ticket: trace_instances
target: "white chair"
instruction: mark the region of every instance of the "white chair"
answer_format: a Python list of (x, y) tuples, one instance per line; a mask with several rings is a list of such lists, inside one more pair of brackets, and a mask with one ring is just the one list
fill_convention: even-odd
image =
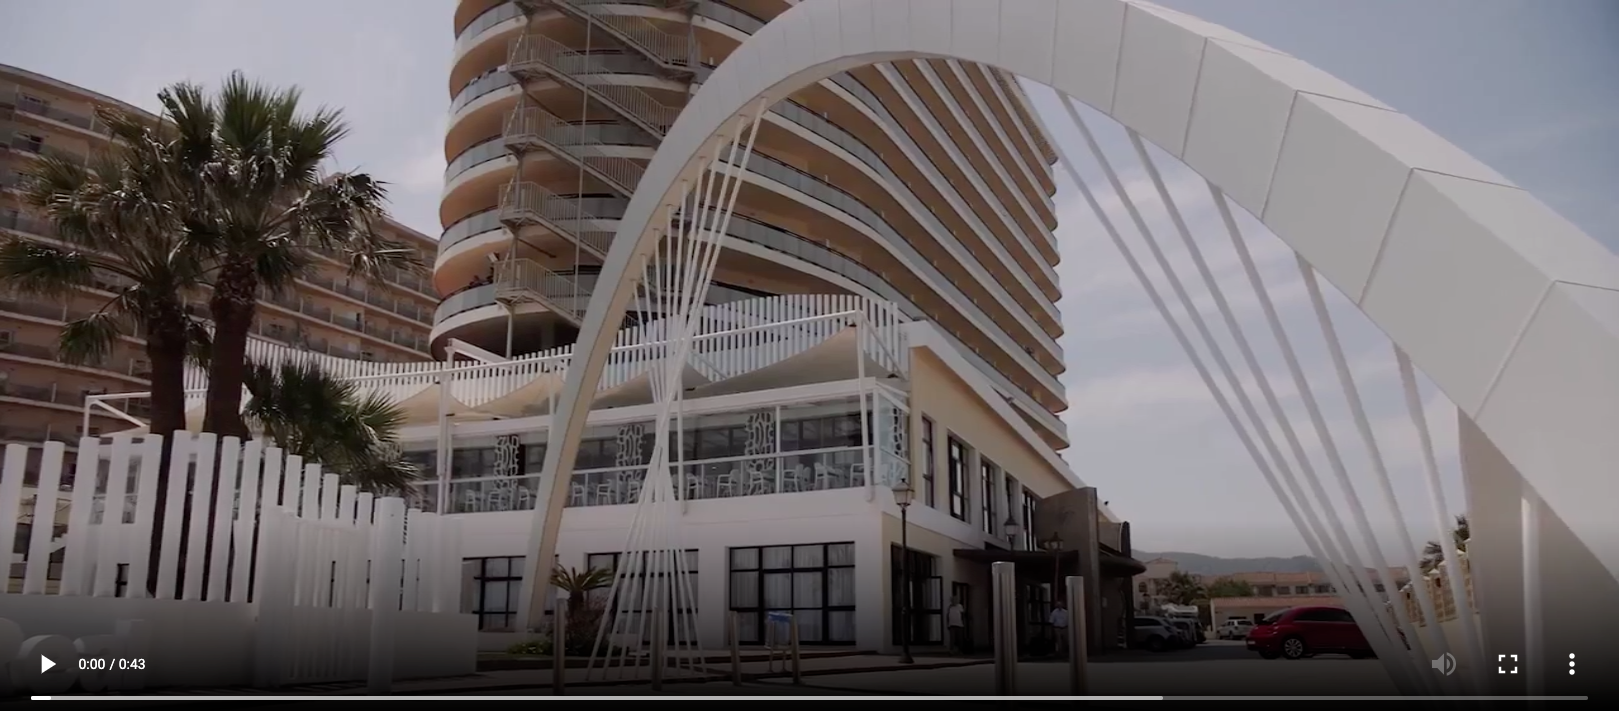
[(719, 474), (716, 478), (716, 491), (718, 497), (735, 496), (737, 489), (738, 471), (733, 468), (730, 472)]
[(594, 505), (608, 505), (616, 503), (616, 488), (614, 483), (608, 482), (601, 482), (595, 488), (595, 494)]
[(586, 506), (587, 490), (584, 484), (575, 481), (571, 486), (570, 504), (574, 506)]
[(866, 469), (864, 463), (855, 463), (850, 466), (851, 477), (851, 486), (856, 487), (862, 487), (866, 484), (867, 476)]
[(471, 489), (465, 490), (464, 501), (464, 510), (468, 512), (479, 512), (483, 510), (482, 502), (482, 498), (477, 490)]
[(516, 508), (525, 510), (533, 507), (534, 503), (533, 493), (527, 486), (519, 486), (516, 493)]
[(834, 488), (833, 483), (834, 471), (825, 464), (817, 461), (814, 465), (814, 490), (828, 490)]
[(704, 480), (699, 474), (693, 473), (688, 473), (684, 480), (684, 494), (686, 500), (691, 500), (704, 498)]
[(637, 503), (642, 487), (642, 480), (638, 479), (628, 479), (624, 480), (624, 484), (625, 500), (620, 503)]
[(774, 474), (773, 470), (749, 469), (744, 495), (750, 496), (774, 493)]

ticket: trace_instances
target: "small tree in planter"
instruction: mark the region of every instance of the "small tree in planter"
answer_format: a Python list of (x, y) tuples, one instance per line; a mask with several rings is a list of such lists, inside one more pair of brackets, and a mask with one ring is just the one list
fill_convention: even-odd
[(553, 625), (560, 623), (565, 625), (566, 653), (570, 656), (587, 656), (591, 653), (602, 617), (605, 613), (603, 596), (593, 595), (594, 591), (610, 587), (613, 581), (613, 571), (605, 568), (564, 568), (559, 566), (552, 571), (550, 583), (553, 588), (568, 593), (567, 620), (553, 620)]

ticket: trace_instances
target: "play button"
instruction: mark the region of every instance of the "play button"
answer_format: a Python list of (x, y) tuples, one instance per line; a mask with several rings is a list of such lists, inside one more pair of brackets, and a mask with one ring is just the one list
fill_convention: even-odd
[(44, 673), (56, 666), (56, 663), (42, 655), (40, 658), (40, 672)]

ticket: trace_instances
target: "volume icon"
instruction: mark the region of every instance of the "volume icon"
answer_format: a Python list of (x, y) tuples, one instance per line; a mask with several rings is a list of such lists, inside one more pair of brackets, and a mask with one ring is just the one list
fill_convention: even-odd
[(1456, 669), (1456, 661), (1453, 655), (1447, 652), (1436, 658), (1430, 661), (1432, 668), (1447, 676), (1452, 675)]

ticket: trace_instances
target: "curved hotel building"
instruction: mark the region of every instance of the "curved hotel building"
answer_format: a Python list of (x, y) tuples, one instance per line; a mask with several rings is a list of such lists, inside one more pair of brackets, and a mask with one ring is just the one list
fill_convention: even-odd
[[(1128, 609), (1128, 534), (1062, 462), (1064, 400), (1052, 150), (1017, 80), (990, 67), (953, 61), (920, 61), (867, 67), (821, 82), (772, 107), (761, 122), (714, 274), (681, 405), (678, 487), (687, 562), (702, 581), (690, 602), (707, 643), (719, 644), (724, 611), (739, 612), (743, 640), (761, 641), (764, 610), (794, 609), (805, 641), (879, 649), (900, 643), (900, 589), (909, 589), (913, 643), (941, 644), (943, 608), (958, 597), (976, 620), (988, 620), (988, 562), (1067, 543), (1066, 572), (1108, 581), (1089, 598), (1124, 596), (1112, 613)], [(565, 362), (614, 234), (642, 172), (689, 98), (732, 49), (794, 3), (784, 0), (461, 0), (455, 14), (440, 244), (432, 278), (443, 296), (431, 335), (434, 352), (475, 362), (455, 367), (449, 406), (430, 387), (409, 398), (440, 417), (419, 439), (451, 444), (413, 452), (438, 478), (423, 494), (444, 513), (466, 513), (469, 601), (486, 632), (518, 629), (516, 597), (551, 407), (561, 382), (550, 364)], [(652, 406), (639, 348), (655, 345), (659, 314), (631, 308), (602, 380), (578, 457), (557, 553), (561, 567), (618, 567), (643, 477)], [(1038, 632), (1053, 578), (1050, 558), (1039, 552), (1020, 594), (1032, 601), (1023, 623)], [(915, 482), (905, 556), (900, 553), (899, 509), (887, 488), (898, 478)], [(1121, 620), (1098, 619), (1096, 639), (1113, 639)], [(913, 585), (897, 585), (902, 562)], [(987, 643), (987, 624), (969, 634)], [(488, 647), (510, 639), (490, 633)]]

